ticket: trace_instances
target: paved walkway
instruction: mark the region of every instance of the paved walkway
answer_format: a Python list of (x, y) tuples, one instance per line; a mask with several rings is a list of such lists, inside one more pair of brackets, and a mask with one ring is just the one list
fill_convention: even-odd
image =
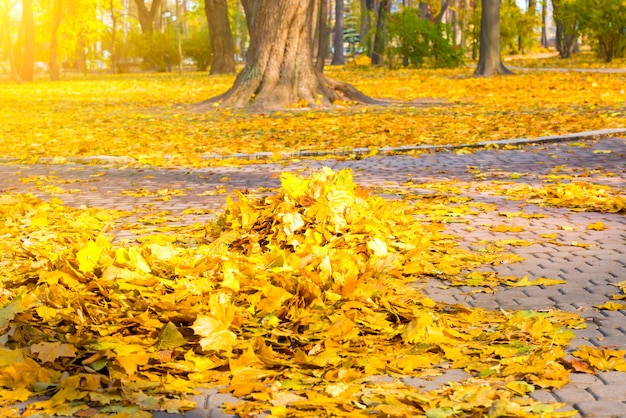
[[(564, 143), (536, 145), (517, 150), (483, 150), (467, 155), (446, 152), (422, 154), (416, 157), (404, 155), (375, 157), (358, 160), (325, 159), (283, 164), (268, 164), (200, 169), (169, 169), (108, 167), (100, 165), (0, 165), (0, 191), (27, 191), (46, 198), (56, 191), (45, 186), (53, 185), (72, 192), (57, 195), (68, 205), (124, 209), (143, 207), (179, 214), (186, 208), (220, 209), (228, 192), (237, 189), (262, 190), (279, 186), (279, 176), (282, 171), (307, 172), (325, 165), (335, 169), (352, 168), (357, 183), (371, 187), (400, 188), (410, 178), (415, 183), (448, 180), (479, 186), (500, 180), (539, 184), (541, 176), (553, 173), (577, 175), (584, 181), (624, 188), (626, 184), (626, 138), (612, 138), (586, 142), (587, 146), (574, 146)], [(599, 311), (592, 306), (609, 301), (619, 290), (610, 284), (626, 280), (626, 224), (624, 214), (573, 212), (559, 208), (542, 208), (482, 192), (473, 187), (460, 191), (477, 201), (495, 204), (498, 209), (465, 218), (468, 223), (450, 223), (448, 229), (469, 247), (480, 245), (480, 241), (506, 238), (535, 239), (541, 234), (557, 233), (560, 246), (549, 242), (509, 249), (528, 258), (524, 262), (493, 267), (507, 275), (556, 278), (568, 281), (563, 285), (546, 287), (498, 288), (494, 294), (472, 293), (470, 288), (440, 288), (441, 283), (430, 283), (423, 290), (435, 300), (493, 309), (558, 309), (578, 312), (588, 320), (588, 329), (578, 331), (572, 348), (581, 345), (626, 349), (626, 311)], [(560, 390), (535, 392), (533, 396), (543, 401), (560, 401), (568, 404), (567, 410), (576, 409), (582, 417), (626, 417), (626, 373), (608, 372), (594, 375), (572, 373), (570, 384)], [(225, 417), (218, 405), (235, 400), (228, 395), (207, 391), (196, 397), (198, 408), (184, 415), (188, 417)], [(528, 213), (543, 213), (549, 217), (533, 219), (515, 218), (515, 224), (526, 226), (518, 235), (493, 233), (486, 225), (506, 223), (498, 213), (519, 211), (521, 204)], [(432, 381), (406, 379), (407, 383), (427, 388), (466, 377), (463, 371), (455, 370)], [(172, 195), (169, 201), (159, 200), (164, 194), (145, 197), (129, 196), (127, 191), (184, 190), (185, 196)], [(601, 231), (588, 231), (585, 226), (600, 220), (608, 229)], [(174, 222), (192, 222), (205, 220), (210, 214), (184, 217)], [(572, 242), (591, 244), (588, 248), (561, 244)], [(176, 416), (156, 412), (154, 417)], [(126, 231), (121, 238), (132, 237)]]

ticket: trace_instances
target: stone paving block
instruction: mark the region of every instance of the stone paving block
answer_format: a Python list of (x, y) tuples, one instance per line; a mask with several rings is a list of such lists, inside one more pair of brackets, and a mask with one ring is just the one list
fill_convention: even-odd
[(599, 379), (607, 385), (613, 385), (613, 384), (626, 386), (626, 372), (612, 371), (608, 372), (602, 372), (597, 374), (597, 378)]
[[(626, 385), (621, 385), (613, 384), (608, 386), (603, 385), (601, 386), (597, 385), (589, 388), (589, 392), (593, 394), (596, 399), (601, 400), (613, 400), (626, 402)], [(624, 406), (626, 409), (626, 404)]]
[(626, 403), (612, 400), (606, 401), (595, 401), (581, 402), (574, 404), (574, 408), (584, 417), (603, 418), (621, 418), (626, 417)]
[(557, 398), (555, 397), (553, 393), (547, 390), (539, 389), (541, 390), (536, 390), (530, 393), (530, 397), (535, 400), (544, 403), (554, 403), (558, 402)]
[(553, 394), (560, 402), (564, 402), (569, 404), (573, 404), (579, 402), (591, 401), (595, 401), (594, 396), (590, 393), (583, 389), (578, 388), (574, 387), (565, 387), (563, 388), (554, 390)]
[(463, 370), (457, 369), (451, 369), (441, 375), (426, 379), (427, 378), (405, 377), (400, 379), (404, 384), (426, 391), (434, 390), (438, 389), (442, 386), (447, 384), (450, 382), (461, 382), (471, 377), (468, 373)]
[(600, 385), (604, 383), (600, 378), (595, 375), (584, 373), (571, 373), (569, 377), (569, 383), (564, 387), (572, 387), (581, 388), (585, 389), (594, 385)]

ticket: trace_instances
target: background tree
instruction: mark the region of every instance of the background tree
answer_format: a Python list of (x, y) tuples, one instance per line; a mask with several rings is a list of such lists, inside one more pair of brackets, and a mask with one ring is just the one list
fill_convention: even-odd
[(64, 0), (53, 0), (52, 23), (48, 68), (51, 80), (55, 81), (59, 80), (60, 74), (60, 69), (58, 61), (58, 37), (59, 27), (63, 19), (64, 13)]
[(316, 67), (318, 71), (323, 71), (328, 53), (329, 33), (329, 29), (328, 22), (329, 18), (328, 14), (329, 10), (328, 6), (329, 4), (329, 0), (320, 0), (319, 7), (317, 31), (318, 33), (318, 41), (316, 61)]
[(315, 68), (310, 51), (312, 46), (311, 27), (315, 0), (243, 0), (250, 31), (250, 44), (244, 69), (238, 74), (233, 85), (228, 91), (205, 102), (204, 107), (211, 107), (215, 104), (225, 107), (238, 108), (247, 108), (253, 111), (270, 111), (279, 109), (301, 102), (311, 107), (328, 106), (336, 100), (354, 100), (367, 103), (374, 103), (375, 101), (359, 92), (351, 85), (327, 78)]
[(20, 34), (23, 40), (23, 48), (20, 56), (19, 69), (18, 73), (20, 80), (26, 82), (33, 81), (34, 75), (35, 49), (35, 24), (33, 12), (33, 0), (22, 0), (22, 15), (21, 26), (22, 26)]
[[(12, 18), (16, 13), (17, 0), (0, 0), (0, 67), (4, 73), (8, 75), (16, 82), (21, 82), (17, 61), (18, 61), (17, 53), (19, 52), (16, 43), (16, 38), (15, 34), (19, 31), (19, 24)], [(8, 67), (5, 66), (5, 62), (8, 63)]]
[(556, 28), (556, 46), (561, 58), (570, 58), (576, 47), (576, 41), (579, 34), (577, 24), (578, 18), (577, 14), (578, 12), (575, 0), (552, 0), (553, 11)]
[(496, 74), (514, 74), (502, 63), (500, 48), (500, 0), (482, 0), (481, 23), (480, 34), (479, 61), (474, 74), (478, 76), (492, 76)]
[(599, 58), (607, 62), (611, 61), (616, 57), (624, 57), (626, 54), (626, 4), (621, 0), (576, 0), (577, 17), (577, 26), (582, 33), (587, 36)]
[(375, 33), (372, 28), (377, 12), (377, 0), (361, 0), (360, 34), (360, 38), (361, 44), (368, 55), (371, 56), (372, 51), (373, 39), (372, 35)]
[(333, 42), (333, 53), (331, 65), (342, 65), (345, 63), (344, 50), (344, 13), (345, 7), (344, 0), (336, 0), (335, 17), (334, 35)]
[(545, 48), (549, 48), (549, 43), (547, 31), (547, 10), (548, 6), (547, 4), (547, 0), (541, 0), (541, 45)]
[(378, 65), (382, 64), (387, 40), (387, 20), (391, 11), (392, 1), (390, 0), (381, 0), (378, 9), (376, 24), (376, 29), (371, 56), (373, 65)]
[(230, 22), (228, 14), (228, 4), (227, 0), (204, 0), (205, 8), (209, 31), (212, 53), (212, 61), (210, 74), (218, 74), (235, 73), (234, 48), (234, 42), (230, 26)]
[(142, 33), (152, 33), (155, 28), (155, 22), (161, 19), (160, 12), (161, 14), (161, 8), (162, 0), (153, 0), (149, 9), (144, 0), (134, 0), (137, 7), (138, 17), (139, 22), (141, 27)]

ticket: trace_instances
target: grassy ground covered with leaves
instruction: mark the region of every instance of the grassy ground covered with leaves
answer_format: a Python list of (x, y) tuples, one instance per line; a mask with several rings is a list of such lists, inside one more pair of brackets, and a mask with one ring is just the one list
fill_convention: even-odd
[(53, 83), (45, 81), (21, 85), (0, 83), (0, 143), (4, 157), (32, 163), (42, 157), (56, 157), (60, 163), (67, 157), (106, 155), (131, 157), (144, 164), (204, 166), (217, 163), (203, 158), (210, 154), (269, 152), (276, 153), (304, 150), (326, 150), (426, 144), (468, 144), (484, 141), (571, 133), (597, 129), (625, 127), (626, 94), (624, 90), (626, 74), (526, 72), (513, 77), (473, 78), (470, 69), (444, 70), (387, 70), (331, 67), (327, 71), (330, 76), (351, 82), (368, 95), (407, 102), (427, 98), (442, 99), (448, 104), (425, 107), (400, 106), (376, 107), (345, 106), (341, 109), (322, 111), (293, 110), (265, 115), (248, 115), (225, 112), (195, 113), (190, 105), (225, 91), (232, 83), (233, 77), (211, 77), (205, 74), (154, 74), (92, 77)]

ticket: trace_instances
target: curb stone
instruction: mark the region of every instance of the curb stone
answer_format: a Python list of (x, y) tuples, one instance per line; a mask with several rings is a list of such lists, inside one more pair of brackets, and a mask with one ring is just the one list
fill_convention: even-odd
[[(334, 150), (306, 150), (282, 153), (265, 152), (251, 153), (217, 154), (206, 154), (198, 156), (200, 160), (216, 160), (233, 159), (267, 161), (265, 160), (287, 160), (296, 158), (352, 155), (361, 156), (366, 156), (372, 153), (376, 155), (389, 155), (407, 153), (413, 151), (420, 151), (431, 152), (442, 151), (447, 152), (464, 148), (487, 149), (492, 147), (530, 145), (583, 140), (600, 139), (626, 134), (626, 128), (613, 128), (609, 129), (588, 131), (563, 135), (546, 136), (534, 138), (518, 138), (514, 139), (478, 142), (474, 144), (446, 145), (409, 145), (394, 147), (340, 149)], [(97, 156), (73, 157), (40, 157), (36, 162), (40, 164), (65, 164), (69, 163), (80, 164), (132, 164), (137, 162), (136, 158), (125, 156), (117, 156), (99, 155)], [(18, 158), (0, 158), (0, 164), (8, 164), (19, 162)]]

